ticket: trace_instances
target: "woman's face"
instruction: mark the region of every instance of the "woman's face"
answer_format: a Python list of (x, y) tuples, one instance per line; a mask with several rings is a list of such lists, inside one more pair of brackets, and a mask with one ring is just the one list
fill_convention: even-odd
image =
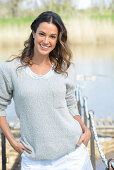
[(55, 25), (51, 23), (46, 22), (42, 22), (37, 29), (36, 33), (33, 32), (34, 44), (34, 54), (39, 55), (37, 54), (42, 55), (50, 56), (49, 55), (49, 54), (55, 47), (57, 42), (58, 34), (58, 30), (56, 26), (57, 25)]

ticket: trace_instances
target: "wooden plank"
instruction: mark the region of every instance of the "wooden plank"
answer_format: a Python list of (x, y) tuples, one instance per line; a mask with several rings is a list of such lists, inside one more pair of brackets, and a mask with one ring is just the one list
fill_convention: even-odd
[(90, 156), (93, 168), (93, 170), (96, 170), (95, 157), (95, 147), (94, 140), (94, 136), (91, 126), (92, 128), (91, 123), (91, 119), (90, 121), (90, 128), (91, 134), (90, 143), (90, 147), (91, 155)]

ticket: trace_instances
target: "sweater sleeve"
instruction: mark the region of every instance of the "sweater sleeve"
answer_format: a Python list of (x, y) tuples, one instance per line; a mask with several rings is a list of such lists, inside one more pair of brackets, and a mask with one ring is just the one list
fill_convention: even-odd
[(3, 66), (2, 68), (3, 64), (1, 64), (0, 67), (0, 116), (6, 116), (6, 114), (5, 110), (7, 107), (11, 102), (12, 94), (13, 94), (11, 86), (8, 80), (5, 75), (6, 72), (5, 71)]
[(73, 65), (72, 69), (73, 68), (69, 74), (68, 72), (69, 79), (68, 83), (66, 85), (66, 100), (68, 109), (70, 113), (73, 117), (76, 115), (80, 115), (79, 112), (77, 104), (77, 102), (75, 94), (76, 79), (75, 77), (76, 77), (75, 69)]

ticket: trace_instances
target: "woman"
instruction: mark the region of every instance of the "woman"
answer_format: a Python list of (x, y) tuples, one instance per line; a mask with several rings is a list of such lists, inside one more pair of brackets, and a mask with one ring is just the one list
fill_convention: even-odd
[[(25, 48), (23, 50), (21, 55), (9, 61), (3, 62), (0, 66), (0, 127), (13, 148), (21, 155), (22, 159), (21, 165), (22, 170), (50, 170), (48, 169), (57, 170), (92, 170), (92, 167), (87, 149), (87, 145), (90, 138), (90, 132), (86, 126), (83, 123), (78, 112), (75, 96), (75, 70), (74, 65), (71, 61), (72, 57), (71, 52), (67, 44), (67, 31), (59, 15), (51, 11), (41, 13), (31, 24), (31, 29), (32, 31), (29, 38), (24, 44)], [(6, 115), (5, 110), (10, 103), (12, 96), (14, 100), (16, 113), (20, 120), (20, 132), (21, 136), (19, 142), (16, 141), (11, 132), (6, 121)]]

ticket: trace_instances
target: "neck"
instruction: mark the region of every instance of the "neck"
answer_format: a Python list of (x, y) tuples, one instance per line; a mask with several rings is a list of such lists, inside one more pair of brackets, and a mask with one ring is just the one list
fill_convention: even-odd
[(32, 59), (33, 64), (38, 64), (36, 65), (45, 64), (50, 64), (51, 62), (49, 56), (50, 55), (44, 55), (46, 56), (42, 55), (38, 54), (39, 53), (35, 54), (35, 52)]
[(37, 58), (33, 56), (32, 62), (34, 63), (32, 64), (37, 64), (38, 65), (43, 64), (47, 64), (51, 63), (49, 57), (47, 58), (40, 58), (42, 57)]

